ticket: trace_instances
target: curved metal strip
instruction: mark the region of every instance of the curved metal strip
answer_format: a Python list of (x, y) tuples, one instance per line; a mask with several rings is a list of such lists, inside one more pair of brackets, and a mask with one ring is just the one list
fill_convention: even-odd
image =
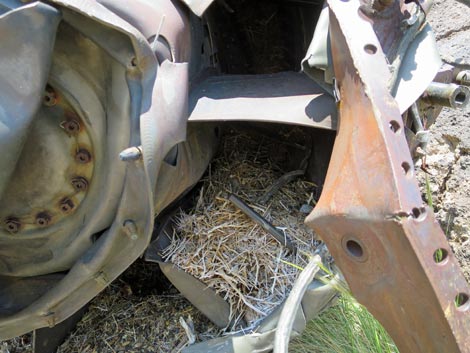
[(402, 61), (397, 78), (397, 83), (392, 94), (396, 98), (400, 113), (404, 113), (422, 94), (433, 80), (441, 67), (442, 62), (439, 56), (436, 41), (432, 29), (428, 23), (421, 30), (410, 45)]
[(184, 141), (186, 137), (186, 128), (188, 116), (188, 88), (189, 84), (187, 63), (173, 63), (165, 60), (160, 67), (158, 75), (153, 89), (152, 104), (151, 108), (141, 116), (141, 139), (143, 150), (143, 157), (148, 169), (150, 177), (151, 185), (155, 185), (159, 169), (164, 158), (173, 146), (180, 142)]

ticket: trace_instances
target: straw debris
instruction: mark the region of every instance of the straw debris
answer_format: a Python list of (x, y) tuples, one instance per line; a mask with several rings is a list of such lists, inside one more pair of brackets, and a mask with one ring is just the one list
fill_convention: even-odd
[[(308, 255), (314, 252), (321, 243), (310, 229), (303, 224), (306, 214), (299, 211), (307, 205), (313, 206), (318, 193), (317, 186), (301, 177), (293, 180), (289, 176), (273, 195), (265, 195), (290, 170), (284, 170), (287, 161), (293, 154), (288, 151), (296, 148), (296, 154), (303, 147), (290, 145), (286, 142), (234, 130), (225, 137), (219, 152), (202, 183), (195, 207), (191, 210), (181, 211), (177, 214), (171, 245), (164, 253), (167, 260), (202, 281), (224, 298), (231, 306), (233, 329), (238, 325), (253, 327), (276, 308), (287, 297), (300, 269), (308, 263)], [(230, 193), (236, 194), (267, 220), (284, 232), (296, 245), (299, 250), (292, 254), (269, 234), (227, 200)], [(286, 148), (287, 153), (280, 153), (280, 146)], [(305, 149), (300, 153), (307, 154)]]

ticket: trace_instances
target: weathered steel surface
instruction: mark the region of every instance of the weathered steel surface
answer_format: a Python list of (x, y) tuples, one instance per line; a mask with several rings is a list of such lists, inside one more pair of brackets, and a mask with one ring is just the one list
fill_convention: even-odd
[(336, 129), (336, 108), (334, 100), (328, 93), (304, 74), (293, 72), (282, 72), (277, 74), (261, 75), (231, 75), (211, 77), (201, 83), (191, 92), (189, 104), (190, 112), (189, 121), (259, 121), (292, 124), (328, 129)]
[[(341, 97), (339, 105), (340, 115), (338, 134), (322, 197), (306, 222), (321, 235), (344, 274), (354, 294), (387, 329), (402, 353), (435, 352), (470, 352), (470, 304), (467, 299), (470, 291), (445, 238), (430, 209), (424, 206), (413, 173), (413, 165), (404, 134), (403, 122), (396, 103), (390, 95), (385, 83), (390, 74), (380, 43), (368, 19), (359, 14), (359, 1), (330, 0), (332, 48), (335, 73)], [(460, 305), (455, 304), (456, 298)]]

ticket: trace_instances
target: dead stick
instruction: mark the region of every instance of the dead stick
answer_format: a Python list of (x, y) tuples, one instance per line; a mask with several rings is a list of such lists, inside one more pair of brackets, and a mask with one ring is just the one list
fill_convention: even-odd
[(295, 252), (295, 247), (291, 240), (279, 230), (276, 228), (239, 198), (233, 194), (229, 195), (229, 200), (238, 208), (256, 223), (259, 225), (270, 234), (278, 241), (284, 246), (290, 250), (290, 251)]
[(266, 203), (270, 198), (286, 184), (290, 182), (298, 177), (303, 175), (305, 174), (305, 170), (295, 170), (285, 174), (275, 181), (271, 186), (265, 193), (258, 201), (262, 203)]

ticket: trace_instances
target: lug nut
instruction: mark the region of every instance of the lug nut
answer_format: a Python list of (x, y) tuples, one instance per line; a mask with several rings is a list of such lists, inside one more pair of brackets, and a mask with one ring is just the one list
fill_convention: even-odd
[(71, 182), (72, 185), (77, 192), (79, 192), (86, 191), (88, 187), (88, 180), (83, 177), (74, 177)]
[(57, 95), (53, 88), (49, 86), (47, 86), (44, 94), (43, 101), (44, 105), (51, 107), (57, 104)]
[(21, 223), (19, 219), (15, 217), (9, 217), (4, 221), (4, 225), (7, 231), (11, 233), (17, 233), (21, 228)]
[(41, 212), (36, 215), (36, 224), (41, 227), (44, 227), (50, 224), (52, 218), (50, 214), (47, 212)]
[(59, 206), (60, 210), (64, 213), (68, 213), (72, 211), (73, 210), (75, 206), (72, 200), (66, 197), (60, 201)]
[(76, 119), (72, 119), (70, 120), (62, 121), (60, 124), (61, 128), (63, 128), (68, 134), (73, 135), (78, 134), (80, 130), (80, 125), (79, 121), (75, 120)]
[(79, 149), (77, 153), (76, 154), (75, 159), (78, 163), (85, 164), (90, 162), (92, 157), (89, 151), (85, 149)]

